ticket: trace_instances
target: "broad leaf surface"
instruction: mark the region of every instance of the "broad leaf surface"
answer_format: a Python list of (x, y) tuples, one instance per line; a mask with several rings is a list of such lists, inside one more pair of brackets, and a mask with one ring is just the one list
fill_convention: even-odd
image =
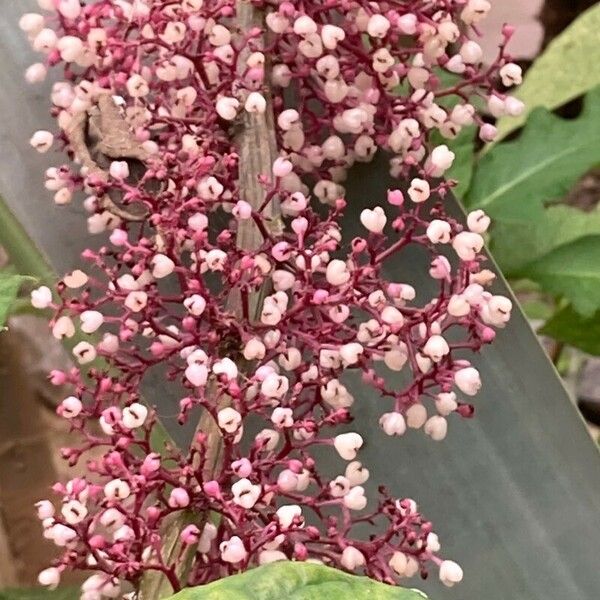
[(570, 300), (575, 310), (584, 316), (590, 317), (600, 306), (600, 235), (583, 237), (569, 244), (562, 245), (541, 258), (528, 265), (525, 274), (530, 278), (537, 282), (547, 291), (564, 297)]
[(594, 355), (600, 355), (600, 311), (590, 318), (584, 318), (575, 311), (572, 306), (567, 306), (558, 312), (541, 328), (540, 333), (546, 335), (571, 346), (577, 347), (587, 353)]
[(171, 600), (422, 600), (427, 597), (420, 592), (379, 583), (367, 578), (350, 575), (342, 571), (316, 564), (285, 561), (281, 561), (263, 566), (246, 572), (219, 580), (208, 585), (184, 590), (171, 598)]
[(573, 242), (582, 237), (593, 235), (600, 235), (600, 210), (586, 212), (570, 206), (562, 205), (555, 205), (538, 214), (533, 215), (529, 218), (506, 218), (499, 214), (494, 222), (492, 248), (495, 257), (505, 274), (512, 277), (527, 276), (527, 265), (538, 260), (555, 249)]
[(561, 197), (586, 171), (600, 162), (600, 137), (597, 132), (600, 121), (600, 90), (596, 89), (588, 95), (581, 115), (575, 120), (561, 119), (541, 107), (532, 113), (522, 134), (517, 140), (496, 145), (480, 159), (477, 165), (469, 192), (466, 198), (466, 205), (483, 209), (496, 219), (532, 219), (542, 212), (544, 202)]
[(498, 122), (500, 139), (525, 123), (528, 112), (538, 106), (554, 109), (583, 94), (600, 84), (600, 45), (598, 41), (598, 32), (600, 28), (600, 4), (596, 4), (576, 19), (567, 29), (554, 39), (544, 52), (527, 72), (522, 85), (516, 91), (514, 95), (522, 100), (526, 106), (526, 112), (519, 117), (505, 117)]

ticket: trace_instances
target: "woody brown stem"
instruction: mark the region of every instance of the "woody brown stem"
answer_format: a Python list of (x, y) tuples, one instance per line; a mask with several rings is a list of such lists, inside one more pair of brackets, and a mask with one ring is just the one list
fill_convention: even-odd
[[(264, 114), (251, 113), (243, 111), (239, 130), (236, 137), (239, 159), (239, 182), (240, 198), (249, 203), (254, 210), (259, 210), (265, 200), (266, 192), (260, 181), (261, 177), (271, 177), (273, 163), (277, 155), (273, 112), (270, 94), (264, 90), (267, 101), (267, 109)], [(195, 552), (193, 547), (182, 553), (180, 531), (192, 521), (202, 530), (209, 516), (188, 514), (179, 515), (170, 523), (164, 536), (163, 553), (165, 564), (171, 564), (177, 560), (176, 575), (183, 586)], [(201, 417), (196, 430), (205, 434), (207, 453), (203, 476), (206, 481), (214, 478), (220, 469), (223, 446), (220, 430), (212, 416), (206, 410)], [(158, 600), (169, 594), (173, 587), (162, 572), (151, 572), (144, 576), (140, 589), (140, 600)], [(242, 34), (255, 27), (263, 27), (263, 14), (247, 0), (237, 0), (237, 29)], [(256, 249), (262, 244), (263, 236), (252, 219), (238, 222), (237, 245), (242, 250), (251, 251)], [(250, 318), (257, 319), (266, 288), (249, 296)], [(232, 293), (228, 300), (228, 309), (238, 318), (244, 318), (240, 293)], [(278, 217), (276, 205), (272, 201), (262, 214), (272, 218), (273, 227), (278, 227)], [(251, 50), (245, 47), (240, 54), (237, 67), (240, 74), (244, 71)], [(225, 407), (229, 403), (224, 397), (220, 407)]]

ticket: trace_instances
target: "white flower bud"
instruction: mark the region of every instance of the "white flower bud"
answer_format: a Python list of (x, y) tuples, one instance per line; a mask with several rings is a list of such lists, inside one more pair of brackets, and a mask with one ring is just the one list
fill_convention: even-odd
[(369, 470), (362, 465), (359, 461), (351, 461), (347, 466), (345, 472), (345, 476), (348, 480), (351, 486), (359, 486), (366, 482), (370, 475)]
[(45, 153), (50, 149), (52, 145), (54, 140), (54, 136), (50, 131), (39, 130), (34, 133), (29, 142), (31, 146), (41, 153)]
[(334, 440), (334, 446), (340, 456), (345, 460), (351, 460), (355, 459), (358, 451), (363, 445), (363, 438), (358, 433), (352, 432), (341, 434), (336, 436)]
[(469, 213), (467, 217), (467, 224), (471, 232), (481, 234), (486, 232), (490, 226), (491, 220), (485, 213), (483, 210), (479, 209)]
[(81, 323), (81, 330), (85, 333), (90, 334), (94, 332), (103, 324), (104, 320), (104, 316), (98, 311), (93, 310), (89, 310), (81, 313), (80, 317)]
[(43, 82), (45, 79), (47, 74), (47, 70), (46, 66), (42, 63), (34, 63), (27, 68), (25, 72), (25, 80), (30, 84)]
[(484, 240), (479, 234), (471, 232), (461, 232), (455, 236), (452, 242), (452, 246), (461, 260), (466, 261), (473, 261), (482, 249), (484, 244)]
[(446, 145), (440, 145), (432, 150), (429, 160), (430, 165), (433, 167), (432, 174), (435, 177), (440, 177), (452, 166), (455, 156), (454, 152), (450, 151)]
[(344, 496), (343, 501), (345, 506), (351, 510), (362, 510), (366, 507), (367, 503), (367, 499), (365, 495), (365, 489), (361, 486), (355, 486)]
[(194, 316), (200, 316), (204, 311), (206, 307), (206, 301), (201, 295), (195, 294), (184, 300), (183, 304), (189, 313)]
[(453, 587), (456, 583), (460, 583), (463, 578), (463, 570), (455, 561), (446, 560), (441, 563), (439, 571), (439, 577), (441, 582), (448, 587)]
[(241, 507), (248, 509), (252, 508), (256, 503), (260, 497), (262, 489), (260, 485), (254, 485), (250, 480), (243, 478), (232, 485), (233, 502)]
[(382, 207), (377, 206), (373, 210), (367, 209), (363, 210), (360, 215), (360, 221), (367, 230), (371, 232), (380, 234), (383, 230), (387, 222), (387, 218)]
[(252, 113), (261, 114), (265, 113), (267, 105), (266, 100), (263, 95), (258, 92), (251, 92), (248, 96), (246, 100), (244, 108), (247, 112)]
[(286, 394), (289, 388), (289, 380), (284, 376), (277, 375), (276, 373), (270, 373), (262, 382), (260, 392), (268, 398), (275, 398), (280, 399)]
[(454, 377), (454, 381), (458, 388), (464, 393), (470, 396), (476, 395), (481, 388), (482, 384), (479, 372), (474, 367), (466, 367), (455, 372)]
[(406, 430), (406, 423), (402, 413), (397, 412), (384, 413), (379, 420), (379, 425), (388, 436), (400, 436), (404, 434)]
[(446, 393), (439, 393), (436, 398), (435, 402), (438, 413), (443, 416), (447, 416), (454, 411), (455, 411), (458, 406), (456, 399), (456, 394), (453, 392), (448, 392)]
[(104, 487), (104, 493), (105, 497), (109, 500), (123, 500), (129, 497), (131, 492), (130, 486), (124, 480), (118, 479), (114, 479), (106, 484)]
[(71, 500), (64, 503), (61, 508), (61, 512), (65, 520), (69, 524), (74, 525), (79, 523), (85, 519), (88, 513), (87, 509), (82, 503), (77, 500)]
[(299, 17), (294, 21), (293, 28), (294, 33), (301, 36), (306, 36), (317, 32), (317, 25), (313, 19), (306, 15), (304, 15)]
[(281, 529), (285, 530), (290, 528), (295, 520), (302, 520), (302, 510), (300, 506), (296, 505), (283, 505), (276, 511), (276, 515)]
[(366, 559), (362, 552), (355, 548), (351, 546), (347, 546), (342, 553), (340, 562), (343, 567), (350, 571), (353, 571), (359, 567), (366, 565)]
[(381, 315), (381, 320), (385, 323), (389, 325), (393, 325), (397, 327), (402, 327), (404, 322), (404, 318), (401, 312), (395, 307), (391, 306), (387, 306), (382, 310)]
[(83, 365), (94, 361), (97, 355), (96, 350), (94, 346), (87, 342), (80, 342), (73, 348), (72, 353), (76, 358), (79, 364)]
[(508, 63), (501, 68), (499, 73), (501, 77), (503, 84), (507, 87), (511, 87), (515, 85), (520, 85), (522, 82), (522, 70), (520, 66), (514, 63)]
[(216, 110), (218, 115), (223, 119), (229, 121), (233, 120), (237, 116), (237, 112), (239, 108), (240, 103), (236, 98), (230, 97), (220, 97), (216, 103)]
[(425, 202), (430, 196), (430, 186), (428, 182), (424, 180), (418, 178), (414, 178), (411, 182), (411, 184), (408, 190), (408, 194), (410, 198), (413, 202), (418, 203)]
[(451, 227), (448, 222), (438, 219), (433, 219), (427, 227), (426, 233), (427, 237), (432, 243), (436, 244), (440, 243), (445, 244), (449, 242), (451, 238)]
[(326, 279), (331, 285), (338, 286), (345, 284), (351, 279), (351, 275), (345, 262), (338, 259), (333, 259), (328, 265), (326, 271)]
[(325, 24), (322, 28), (321, 33), (321, 37), (325, 48), (332, 50), (336, 48), (338, 43), (345, 39), (345, 31), (340, 27), (330, 24)]
[(372, 37), (377, 38), (381, 38), (385, 37), (391, 25), (388, 19), (384, 16), (380, 14), (375, 14), (370, 17), (367, 26), (367, 33)]
[(122, 424), (128, 429), (134, 429), (140, 427), (145, 423), (148, 413), (148, 408), (142, 404), (135, 402), (123, 409), (122, 416)]
[(142, 291), (131, 291), (127, 296), (124, 303), (126, 307), (135, 313), (142, 311), (146, 307), (148, 298), (146, 293)]
[(445, 418), (438, 415), (436, 415), (429, 418), (424, 425), (424, 432), (435, 441), (441, 441), (446, 437), (447, 433), (447, 422)]
[(406, 412), (406, 421), (409, 428), (418, 429), (422, 427), (425, 423), (427, 419), (427, 411), (424, 405), (420, 404), (413, 404)]
[(224, 358), (216, 362), (215, 362), (212, 368), (213, 372), (217, 375), (223, 375), (226, 379), (230, 381), (236, 379), (238, 375), (238, 370), (236, 365), (230, 358)]
[(467, 40), (461, 47), (460, 51), (460, 55), (466, 64), (476, 64), (480, 63), (483, 57), (483, 51), (480, 45), (476, 42), (472, 40)]
[(163, 254), (157, 254), (151, 259), (152, 269), (152, 276), (158, 279), (163, 278), (169, 275), (173, 272), (175, 268), (175, 264), (173, 260), (167, 256)]
[(423, 353), (436, 363), (441, 361), (443, 357), (449, 353), (450, 349), (445, 339), (439, 335), (432, 335), (427, 341), (423, 348)]
[(463, 317), (469, 314), (471, 310), (471, 306), (467, 300), (463, 295), (454, 295), (449, 299), (447, 310), (449, 315), (456, 317)]
[(507, 297), (497, 295), (499, 296), (492, 296), (487, 303), (482, 306), (481, 313), (482, 320), (487, 324), (497, 327), (504, 327), (510, 318), (512, 307), (512, 302)]
[(73, 396), (69, 396), (62, 401), (60, 405), (60, 413), (64, 418), (71, 419), (77, 417), (81, 412), (83, 408), (82, 402), (77, 398)]
[(39, 309), (43, 309), (47, 308), (51, 305), (52, 301), (52, 293), (50, 289), (46, 286), (41, 286), (31, 291), (31, 305), (35, 308)]
[(348, 366), (355, 364), (360, 360), (360, 356), (363, 354), (364, 350), (363, 346), (360, 343), (355, 342), (347, 344), (341, 346), (339, 352), (344, 364)]
[(217, 419), (219, 427), (228, 433), (232, 433), (236, 432), (239, 428), (242, 422), (242, 418), (239, 412), (229, 406), (220, 410), (218, 414)]
[(50, 590), (54, 590), (60, 584), (61, 574), (59, 569), (55, 567), (51, 567), (41, 571), (38, 575), (38, 581), (40, 585), (48, 587)]
[(223, 541), (219, 546), (221, 558), (224, 562), (235, 564), (244, 561), (248, 554), (242, 541), (238, 536), (233, 536), (227, 541)]

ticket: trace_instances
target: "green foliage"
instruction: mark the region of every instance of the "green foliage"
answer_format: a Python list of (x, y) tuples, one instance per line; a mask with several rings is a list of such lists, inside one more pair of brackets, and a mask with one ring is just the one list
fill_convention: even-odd
[(597, 127), (600, 122), (600, 87), (588, 95), (581, 115), (575, 120), (561, 119), (545, 109), (539, 108), (532, 113), (522, 134), (517, 140), (497, 145), (483, 155), (477, 164), (471, 186), (465, 200), (468, 207), (485, 209), (494, 219), (526, 219), (531, 221), (543, 214), (544, 202), (559, 198), (566, 193), (581, 175), (600, 162), (600, 138)]
[(559, 311), (546, 322), (539, 332), (566, 344), (576, 347), (590, 354), (596, 355), (600, 355), (600, 311), (596, 313), (590, 318), (584, 318), (575, 311), (572, 306), (567, 306)]
[(571, 301), (575, 310), (585, 317), (591, 317), (596, 310), (600, 308), (600, 235), (582, 237), (568, 244), (560, 246), (541, 258), (527, 265), (524, 274), (540, 284), (545, 290), (558, 296), (563, 296)]
[(0, 330), (4, 327), (11, 309), (12, 308), (21, 287), (24, 282), (33, 279), (30, 277), (16, 274), (8, 270), (0, 270)]
[(78, 588), (60, 588), (53, 591), (49, 591), (43, 588), (10, 588), (12, 589), (0, 590), (0, 600), (78, 600), (81, 593)]
[(170, 600), (356, 600), (423, 600), (427, 596), (416, 590), (410, 590), (379, 583), (365, 577), (354, 576), (341, 571), (320, 565), (302, 562), (281, 561), (273, 563), (199, 587), (186, 589), (172, 597)]
[(600, 235), (600, 208), (588, 213), (567, 205), (555, 205), (549, 207), (539, 214), (520, 218), (506, 218), (501, 214), (496, 217), (493, 230), (494, 234), (491, 246), (495, 257), (500, 264), (505, 274), (510, 277), (524, 277), (527, 273), (527, 265), (542, 258), (553, 250), (572, 243), (585, 236)]
[[(583, 94), (600, 84), (600, 70), (598, 66), (600, 59), (600, 47), (597, 37), (600, 26), (600, 4), (596, 4), (580, 16), (560, 35), (556, 37), (528, 71), (521, 86), (514, 95), (524, 102), (528, 112), (538, 105), (552, 110)], [(501, 138), (522, 125), (527, 120), (527, 112), (518, 118), (506, 117), (500, 120), (498, 125)]]

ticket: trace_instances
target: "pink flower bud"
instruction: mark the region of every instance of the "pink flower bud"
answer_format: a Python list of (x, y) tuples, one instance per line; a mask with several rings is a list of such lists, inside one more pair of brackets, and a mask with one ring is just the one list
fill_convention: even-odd
[(399, 190), (388, 190), (387, 197), (388, 201), (391, 205), (398, 206), (402, 206), (404, 202), (404, 197), (403, 193)]
[(172, 490), (169, 496), (168, 503), (171, 508), (183, 508), (189, 506), (190, 502), (190, 498), (188, 492), (183, 488), (179, 487)]
[(200, 537), (200, 530), (194, 525), (192, 524), (187, 526), (181, 531), (180, 538), (183, 543), (189, 545), (197, 543)]

